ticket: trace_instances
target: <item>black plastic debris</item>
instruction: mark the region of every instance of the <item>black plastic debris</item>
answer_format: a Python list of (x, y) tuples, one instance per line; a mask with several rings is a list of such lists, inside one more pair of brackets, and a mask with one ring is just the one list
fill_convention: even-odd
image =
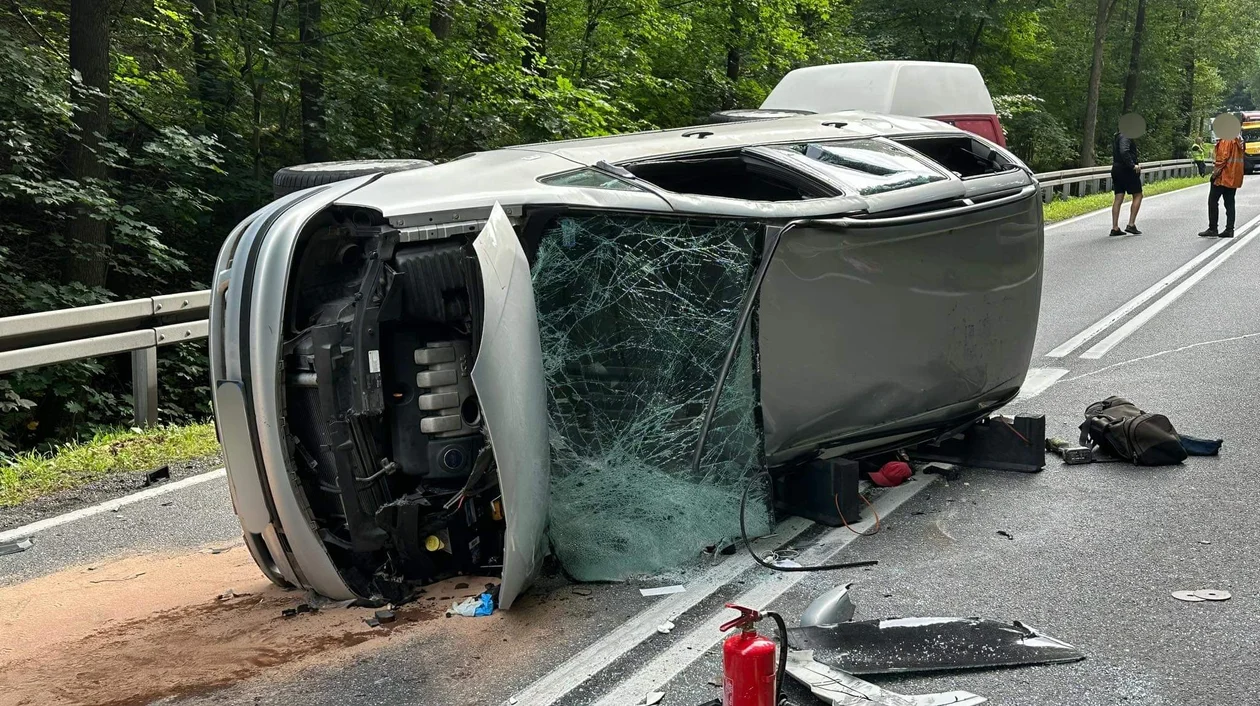
[(385, 607), (390, 603), (387, 599), (379, 598), (361, 598), (353, 599), (350, 605), (354, 607), (375, 609)]
[(1008, 531), (1004, 530), (998, 530), (997, 533), (998, 535), (1010, 540), (1014, 540), (1013, 534)]
[(318, 608), (314, 607), (307, 603), (303, 603), (293, 608), (282, 609), (282, 617), (291, 618), (301, 614), (318, 612)]
[(33, 538), (27, 537), (10, 542), (0, 543), (0, 556), (2, 556), (24, 552), (33, 546)]
[(396, 620), (396, 615), (394, 611), (385, 609), (375, 611), (374, 618), (381, 624), (392, 622)]
[(374, 617), (365, 619), (365, 623), (370, 627), (375, 628), (380, 626), (381, 622)]
[(792, 628), (788, 631), (789, 646), (796, 650), (812, 650), (815, 661), (850, 674), (860, 675), (919, 672), (1072, 662), (1084, 659), (1084, 655), (1073, 646), (1043, 634), (1017, 621), (1011, 624), (975, 618), (920, 617), (840, 623), (836, 625)]
[(146, 480), (143, 487), (149, 487), (161, 482), (170, 480), (170, 470), (169, 466), (162, 466), (150, 472), (146, 476)]

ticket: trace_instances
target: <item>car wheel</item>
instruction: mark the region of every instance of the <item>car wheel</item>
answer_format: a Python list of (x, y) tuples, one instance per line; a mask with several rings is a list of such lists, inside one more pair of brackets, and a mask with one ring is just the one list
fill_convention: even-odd
[(396, 172), (432, 166), (433, 162), (417, 159), (390, 159), (386, 160), (364, 160), (311, 163), (282, 168), (276, 172), (273, 178), (273, 187), (274, 197), (278, 198), (303, 189), (336, 182), (364, 175)]
[(813, 111), (777, 109), (739, 109), (712, 113), (709, 118), (709, 124), (722, 123), (730, 123), (776, 119), (788, 117), (797, 117), (814, 114)]

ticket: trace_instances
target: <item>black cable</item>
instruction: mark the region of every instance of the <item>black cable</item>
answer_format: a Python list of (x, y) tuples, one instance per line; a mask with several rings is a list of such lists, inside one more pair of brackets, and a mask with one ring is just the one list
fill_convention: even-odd
[[(693, 477), (699, 477), (702, 455), (706, 445), (711, 425), (724, 384), (739, 348), (739, 344), (771, 262), (785, 233), (810, 221), (792, 221), (773, 233), (742, 302), (731, 342), (716, 380), (714, 390), (706, 408), (691, 465)], [(781, 567), (770, 564), (756, 554), (747, 536), (745, 518), (746, 504), (749, 484), (745, 485), (741, 498), (739, 516), (741, 534), (747, 550), (754, 560), (763, 567), (782, 572), (797, 572), (835, 570), (875, 565), (878, 561), (866, 561), (807, 567)]]
[(743, 539), (743, 545), (752, 559), (762, 566), (775, 571), (791, 572), (796, 571), (836, 571), (840, 569), (856, 569), (863, 566), (873, 566), (879, 564), (877, 560), (857, 561), (850, 561), (845, 564), (825, 564), (818, 566), (776, 566), (758, 556), (756, 551), (753, 551), (752, 543), (748, 538), (748, 531), (743, 518), (748, 502), (748, 488), (752, 488), (752, 482), (756, 479), (755, 475), (750, 475), (747, 483), (743, 484), (743, 492), (740, 496), (740, 535)]
[(774, 702), (775, 706), (779, 706), (783, 701), (783, 685), (787, 676), (786, 671), (788, 644), (788, 634), (786, 624), (782, 616), (774, 612), (763, 612), (761, 616), (771, 618), (776, 624), (779, 635), (779, 649)]
[(741, 536), (748, 552), (755, 561), (763, 567), (782, 572), (803, 572), (836, 570), (878, 565), (878, 560), (869, 560), (827, 565), (787, 567), (774, 565), (767, 562), (758, 555), (752, 547), (746, 529), (745, 515), (747, 495), (752, 482), (756, 477), (750, 476), (741, 495), (739, 518)]

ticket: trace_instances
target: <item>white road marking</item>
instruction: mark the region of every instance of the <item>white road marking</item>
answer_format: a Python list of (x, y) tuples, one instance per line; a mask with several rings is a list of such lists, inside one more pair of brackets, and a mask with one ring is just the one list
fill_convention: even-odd
[(0, 543), (12, 541), (19, 538), (32, 536), (52, 528), (92, 516), (115, 510), (119, 508), (179, 490), (226, 477), (225, 468), (196, 475), (177, 481), (155, 486), (118, 498), (12, 529), (0, 532)]
[[(719, 626), (734, 616), (731, 611), (724, 609), (714, 613), (685, 636), (675, 642), (597, 702), (595, 706), (622, 706), (639, 703), (645, 693), (655, 691), (688, 668), (727, 636), (719, 631)], [(767, 574), (762, 582), (729, 602), (761, 611), (806, 577), (806, 572)], [(859, 536), (842, 527), (828, 531), (796, 559), (803, 564), (812, 565), (828, 562)], [(898, 507), (935, 482), (937, 475), (920, 476), (913, 482), (891, 489), (873, 503), (875, 510), (881, 517), (886, 517)], [(851, 526), (858, 532), (867, 531), (875, 523), (872, 517)]]
[[(1046, 354), (1047, 357), (1060, 358), (1067, 356), (1092, 339), (1181, 279), (1187, 273), (1229, 245), (1229, 240), (1221, 240), (1202, 252), (1173, 272), (1111, 312), (1090, 326)], [(1243, 227), (1248, 227), (1258, 221), (1254, 220)]]
[[(1260, 231), (1253, 229), (1220, 255), (1199, 270), (1104, 339), (1081, 355), (1082, 359), (1096, 359), (1100, 358), (1126, 339), (1192, 288), (1196, 284), (1242, 249), (1258, 235)], [(1259, 216), (1247, 225), (1260, 222)]]
[(1018, 402), (1036, 397), (1051, 387), (1070, 371), (1066, 369), (1056, 368), (1030, 368), (1025, 382), (1014, 401)]
[[(547, 706), (556, 702), (613, 662), (657, 633), (658, 626), (683, 614), (755, 565), (751, 557), (743, 550), (710, 569), (697, 580), (686, 585), (686, 592), (673, 594), (654, 602), (625, 623), (617, 627), (514, 696), (515, 703), (532, 706)], [(788, 543), (814, 524), (801, 518), (791, 518), (777, 525), (775, 536), (753, 542), (759, 552)], [(505, 706), (513, 702), (509, 699), (503, 702)]]

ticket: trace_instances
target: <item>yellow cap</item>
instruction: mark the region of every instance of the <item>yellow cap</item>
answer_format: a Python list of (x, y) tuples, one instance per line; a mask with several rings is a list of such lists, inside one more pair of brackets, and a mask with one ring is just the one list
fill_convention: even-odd
[(425, 546), (428, 551), (435, 552), (444, 548), (444, 544), (440, 538), (431, 534), (425, 541)]

